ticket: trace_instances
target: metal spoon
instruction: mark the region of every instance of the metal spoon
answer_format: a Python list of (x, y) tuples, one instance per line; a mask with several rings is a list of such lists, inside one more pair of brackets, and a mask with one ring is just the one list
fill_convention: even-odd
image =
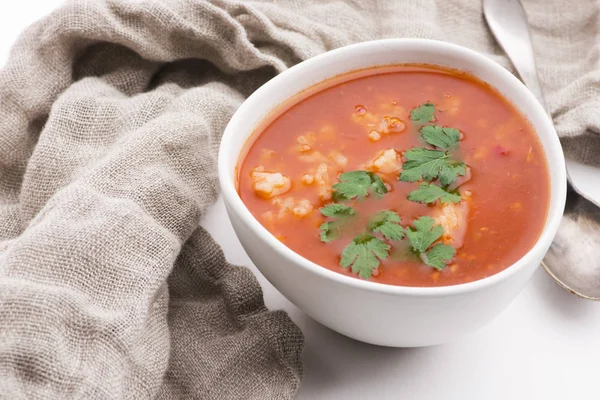
[[(572, 179), (567, 169), (568, 190), (567, 205), (560, 229), (542, 264), (545, 269), (559, 284), (570, 292), (586, 299), (600, 300), (600, 202), (589, 193), (585, 193)], [(531, 37), (525, 11), (519, 0), (483, 0), (484, 16), (495, 38), (507, 55), (523, 81), (547, 111), (548, 111), (537, 73)]]

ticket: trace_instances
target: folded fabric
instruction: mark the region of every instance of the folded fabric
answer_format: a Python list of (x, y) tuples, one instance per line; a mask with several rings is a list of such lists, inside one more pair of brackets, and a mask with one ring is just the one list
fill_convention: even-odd
[[(285, 313), (266, 311), (258, 282), (247, 269), (229, 265), (217, 245), (197, 223), (217, 197), (216, 158), (220, 136), (233, 112), (250, 93), (277, 73), (320, 52), (355, 42), (389, 37), (422, 37), (451, 41), (482, 52), (508, 67), (508, 62), (490, 36), (483, 19), (480, 0), (283, 1), (257, 2), (180, 0), (162, 1), (73, 0), (23, 33), (0, 76), (0, 393), (8, 398), (148, 398), (281, 399), (294, 397), (301, 378), (302, 334)], [(596, 1), (529, 0), (524, 2), (532, 24), (541, 80), (566, 152), (584, 162), (600, 166), (600, 117), (599, 14)]]

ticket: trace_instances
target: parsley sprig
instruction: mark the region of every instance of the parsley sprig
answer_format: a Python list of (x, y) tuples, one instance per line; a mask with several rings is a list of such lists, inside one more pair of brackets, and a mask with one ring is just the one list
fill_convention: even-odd
[(387, 193), (387, 188), (379, 176), (372, 172), (361, 170), (352, 171), (344, 173), (339, 176), (339, 182), (333, 185), (332, 189), (334, 190), (332, 196), (335, 201), (340, 201), (349, 200), (358, 197), (365, 197), (372, 193), (379, 195)]
[(424, 183), (419, 186), (419, 188), (411, 192), (408, 196), (408, 200), (427, 204), (435, 202), (439, 199), (441, 203), (457, 203), (461, 201), (460, 195), (451, 192), (437, 185), (429, 183)]
[(410, 118), (413, 122), (422, 124), (427, 123), (433, 120), (434, 118), (435, 107), (433, 103), (427, 102), (414, 109), (410, 113)]
[(451, 246), (439, 243), (432, 247), (432, 244), (439, 240), (443, 234), (444, 230), (441, 225), (435, 225), (435, 220), (429, 216), (425, 216), (413, 221), (414, 228), (406, 228), (406, 234), (414, 250), (425, 264), (440, 270), (445, 269), (447, 260), (448, 262), (455, 256), (455, 249)]
[[(358, 234), (344, 249), (341, 256), (340, 265), (344, 268), (352, 267), (352, 271), (365, 279), (369, 279), (372, 275), (374, 270), (378, 268), (381, 261), (387, 258), (391, 247), (384, 239), (391, 241), (401, 240), (405, 233), (404, 228), (400, 225), (401, 221), (400, 216), (395, 212), (388, 210), (384, 210), (375, 214), (370, 220), (368, 224), (368, 232)], [(375, 236), (378, 233), (382, 235), (383, 239)]]
[(404, 228), (400, 224), (401, 220), (398, 214), (389, 210), (384, 210), (377, 213), (369, 222), (369, 230), (376, 233), (381, 233), (387, 240), (401, 240), (404, 236)]
[(443, 149), (449, 149), (458, 144), (460, 137), (460, 132), (458, 129), (446, 127), (442, 127), (437, 125), (426, 125), (419, 130), (424, 140), (428, 143), (436, 147)]
[(359, 234), (343, 249), (341, 256), (340, 265), (344, 268), (351, 267), (353, 273), (357, 274), (364, 279), (369, 279), (372, 275), (374, 270), (380, 266), (380, 259), (387, 258), (390, 246), (382, 240), (370, 234)]
[(320, 232), (321, 241), (325, 242), (329, 242), (339, 237), (340, 233), (350, 218), (356, 215), (355, 209), (346, 205), (333, 203), (325, 206), (320, 211), (324, 216), (334, 218), (333, 220), (325, 222), (320, 226)]
[(406, 151), (404, 155), (405, 162), (403, 164), (403, 170), (400, 176), (400, 181), (415, 182), (421, 180), (425, 180), (430, 181), (438, 178), (443, 185), (448, 185), (456, 181), (459, 175), (464, 175), (466, 172), (466, 165), (453, 159), (447, 152), (422, 148), (413, 148)]
[[(408, 200), (426, 203), (433, 203), (439, 199), (443, 203), (451, 202), (456, 203), (461, 200), (459, 195), (449, 192), (448, 187), (460, 177), (466, 175), (466, 164), (460, 160), (456, 160), (450, 151), (456, 148), (460, 140), (460, 131), (455, 128), (439, 126), (440, 125), (425, 125), (420, 128), (421, 137), (427, 143), (437, 149), (429, 149), (421, 147), (411, 148), (404, 153), (404, 161), (399, 180), (407, 182), (428, 181), (439, 180), (441, 186), (431, 183), (423, 184), (416, 190), (409, 194)], [(426, 123), (434, 119), (435, 106), (428, 102), (411, 111), (411, 120), (413, 115), (422, 116), (424, 106), (427, 110), (427, 113), (432, 112)]]

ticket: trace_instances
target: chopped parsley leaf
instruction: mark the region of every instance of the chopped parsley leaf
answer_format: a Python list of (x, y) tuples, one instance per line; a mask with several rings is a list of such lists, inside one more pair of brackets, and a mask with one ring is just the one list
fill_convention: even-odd
[(387, 258), (390, 247), (387, 243), (369, 234), (359, 234), (343, 249), (341, 256), (340, 265), (344, 268), (351, 267), (352, 272), (359, 275), (362, 279), (369, 279), (373, 273), (373, 270), (379, 267), (381, 259)]
[(353, 208), (342, 204), (328, 204), (320, 210), (321, 214), (328, 217), (338, 218), (337, 219), (325, 222), (320, 225), (320, 237), (322, 242), (329, 242), (336, 239), (343, 228), (349, 217), (355, 216), (356, 212)]
[(439, 199), (441, 203), (458, 203), (461, 199), (460, 195), (453, 193), (449, 192), (445, 189), (437, 185), (428, 183), (424, 183), (419, 186), (419, 188), (411, 192), (408, 196), (408, 200), (416, 202), (420, 202), (425, 204), (432, 203)]
[(442, 127), (437, 125), (426, 125), (421, 128), (420, 131), (423, 138), (426, 142), (436, 147), (443, 149), (448, 149), (459, 143), (460, 138), (460, 132), (458, 129), (446, 127)]
[(430, 102), (427, 102), (417, 107), (410, 112), (410, 118), (413, 122), (423, 124), (430, 122), (434, 119), (435, 108), (434, 104)]
[(415, 182), (422, 179), (430, 181), (439, 177), (441, 183), (445, 186), (451, 184), (457, 179), (459, 175), (464, 175), (466, 172), (466, 165), (451, 158), (446, 152), (421, 148), (411, 148), (404, 153), (404, 157), (405, 161), (402, 166), (403, 170), (399, 177), (401, 181)]
[(458, 161), (448, 158), (446, 162), (442, 166), (440, 170), (439, 177), (441, 184), (445, 186), (449, 185), (457, 180), (459, 175), (463, 177), (466, 173), (466, 165), (462, 162)]
[(340, 225), (339, 221), (328, 221), (321, 224), (319, 228), (320, 230), (320, 238), (322, 242), (326, 243), (336, 239), (339, 237)]
[(369, 230), (375, 233), (381, 233), (387, 240), (401, 240), (404, 236), (404, 228), (400, 224), (401, 220), (398, 214), (389, 210), (383, 210), (374, 215), (369, 222)]
[(321, 214), (328, 217), (332, 217), (351, 216), (356, 214), (356, 211), (352, 207), (342, 204), (331, 203), (327, 205), (320, 209)]
[(332, 194), (334, 201), (340, 201), (349, 200), (358, 197), (365, 197), (371, 193), (373, 193), (381, 195), (387, 193), (387, 188), (379, 176), (376, 173), (360, 170), (353, 171), (344, 173), (339, 176), (339, 182), (333, 185), (333, 194)]
[(441, 225), (435, 225), (435, 222), (433, 218), (429, 216), (423, 216), (418, 219), (413, 221), (414, 228), (407, 227), (406, 234), (414, 250), (419, 253), (423, 253), (436, 241), (441, 237), (444, 231)]
[(406, 228), (406, 234), (412, 246), (414, 251), (418, 253), (422, 261), (426, 264), (440, 270), (446, 267), (446, 261), (450, 261), (455, 256), (455, 249), (451, 246), (446, 245), (439, 243), (429, 249), (431, 245), (439, 239), (442, 235), (444, 230), (441, 225), (435, 225), (434, 219), (428, 216), (425, 216), (413, 221), (415, 228)]
[(421, 258), (424, 263), (429, 266), (433, 267), (439, 271), (443, 270), (446, 266), (446, 261), (450, 261), (454, 257), (456, 250), (451, 246), (446, 245), (439, 243), (432, 247), (429, 251), (425, 253), (421, 253)]

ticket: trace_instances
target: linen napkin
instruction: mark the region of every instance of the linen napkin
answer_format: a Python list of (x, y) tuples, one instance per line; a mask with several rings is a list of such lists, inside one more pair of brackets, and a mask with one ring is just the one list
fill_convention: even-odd
[[(507, 67), (508, 63), (486, 29), (479, 0), (280, 1), (258, 2), (179, 0), (73, 0), (23, 33), (0, 75), (0, 394), (9, 398), (145, 398), (282, 399), (294, 397), (301, 378), (302, 334), (284, 313), (266, 311), (258, 283), (247, 269), (229, 265), (220, 249), (198, 223), (218, 195), (216, 172), (217, 149), (224, 126), (245, 97), (274, 75), (299, 62), (327, 50), (355, 42), (389, 37), (423, 37), (455, 42), (484, 53)], [(585, 163), (600, 165), (600, 116), (600, 12), (596, 1), (524, 0), (533, 28), (540, 73), (555, 122), (567, 152)]]

